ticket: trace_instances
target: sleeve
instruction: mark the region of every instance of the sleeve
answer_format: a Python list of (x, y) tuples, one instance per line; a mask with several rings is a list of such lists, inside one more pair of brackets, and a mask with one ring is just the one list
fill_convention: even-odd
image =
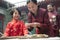
[(24, 35), (28, 34), (28, 32), (27, 28), (24, 23), (23, 21), (22, 23), (22, 27)]
[(40, 29), (44, 30), (48, 30), (49, 26), (48, 24), (42, 23), (40, 25)]
[(9, 36), (10, 30), (10, 23), (8, 23), (5, 30), (4, 34), (5, 38), (7, 36)]
[(49, 24), (50, 26), (48, 19), (47, 10), (41, 10), (40, 8), (41, 13), (40, 17), (41, 15), (41, 17), (40, 21), (41, 19), (40, 23), (40, 27), (38, 27), (38, 29), (47, 30), (49, 29)]
[(41, 33), (39, 32), (44, 33), (48, 34), (49, 30), (49, 25), (51, 24), (47, 23), (49, 24), (45, 23), (40, 23), (40, 27), (37, 27), (36, 29), (36, 33)]
[[(28, 15), (28, 23), (32, 23), (32, 16), (29, 12)], [(27, 27), (29, 31), (32, 31), (33, 29), (33, 27), (31, 26), (29, 26)]]
[(49, 25), (52, 25), (48, 23), (40, 23), (40, 27), (36, 27), (40, 30), (44, 30), (42, 31), (49, 30)]

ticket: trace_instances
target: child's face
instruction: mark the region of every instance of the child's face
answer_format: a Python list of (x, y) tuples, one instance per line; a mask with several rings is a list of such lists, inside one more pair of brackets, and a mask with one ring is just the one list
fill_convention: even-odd
[(20, 18), (19, 12), (16, 10), (15, 11), (13, 14), (13, 18), (17, 20)]

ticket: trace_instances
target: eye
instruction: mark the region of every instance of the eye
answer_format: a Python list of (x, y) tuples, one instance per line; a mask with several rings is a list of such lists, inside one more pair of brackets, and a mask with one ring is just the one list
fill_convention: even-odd
[(17, 14), (17, 12), (14, 13)]
[(14, 13), (17, 14), (17, 12)]
[(30, 9), (31, 9), (31, 7), (27, 7)]

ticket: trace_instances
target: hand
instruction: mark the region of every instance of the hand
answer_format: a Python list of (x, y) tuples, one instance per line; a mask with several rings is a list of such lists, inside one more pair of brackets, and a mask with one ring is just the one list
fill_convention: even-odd
[(28, 27), (28, 26), (35, 27), (40, 27), (40, 23), (36, 22), (32, 23), (28, 23), (24, 24)]
[(29, 27), (27, 26), (33, 26), (35, 24), (33, 23), (25, 23), (25, 26)]
[(36, 27), (40, 27), (40, 23), (34, 22), (34, 26)]

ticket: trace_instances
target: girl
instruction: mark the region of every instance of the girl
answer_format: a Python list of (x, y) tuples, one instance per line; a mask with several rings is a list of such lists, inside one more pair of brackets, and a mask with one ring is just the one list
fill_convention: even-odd
[(11, 11), (12, 19), (7, 25), (6, 29), (4, 33), (4, 36), (23, 36), (28, 34), (27, 28), (25, 26), (23, 21), (21, 20), (19, 20), (19, 19), (21, 15), (21, 11), (20, 13), (19, 9), (15, 9)]

